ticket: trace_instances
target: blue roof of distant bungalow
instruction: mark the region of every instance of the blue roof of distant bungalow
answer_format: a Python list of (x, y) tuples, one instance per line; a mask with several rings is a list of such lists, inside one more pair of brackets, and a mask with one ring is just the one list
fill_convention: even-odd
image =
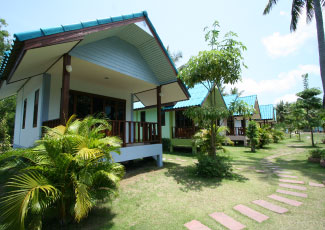
[[(231, 95), (229, 95), (223, 96), (225, 103), (228, 109), (229, 109), (232, 102), (237, 101), (242, 101), (246, 103), (250, 106), (254, 108), (255, 108), (255, 103), (257, 99), (257, 95), (253, 95), (241, 97), (237, 97), (239, 96), (235, 94)], [(237, 113), (236, 113), (232, 114), (236, 116), (241, 115)]]
[(272, 104), (268, 104), (270, 105), (261, 105), (259, 106), (261, 115), (261, 119), (264, 120), (273, 120), (275, 117), (275, 110)]

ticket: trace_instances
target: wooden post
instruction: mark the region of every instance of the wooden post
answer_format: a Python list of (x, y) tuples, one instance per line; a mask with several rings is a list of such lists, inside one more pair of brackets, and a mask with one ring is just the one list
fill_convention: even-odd
[(61, 104), (60, 123), (64, 125), (68, 119), (69, 111), (69, 100), (70, 80), (70, 73), (66, 70), (66, 66), (69, 65), (71, 65), (71, 56), (68, 54), (64, 54), (63, 59), (63, 68), (62, 83), (61, 100)]
[(162, 133), (161, 116), (161, 86), (158, 86), (157, 89), (157, 114), (158, 130), (158, 137), (159, 143), (162, 143)]

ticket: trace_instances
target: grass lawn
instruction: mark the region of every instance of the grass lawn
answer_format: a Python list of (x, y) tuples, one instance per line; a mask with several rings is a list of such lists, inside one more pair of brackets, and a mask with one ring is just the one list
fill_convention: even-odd
[[(299, 208), (291, 206), (271, 200), (267, 196), (273, 194), (278, 187), (278, 177), (270, 172), (263, 174), (256, 173), (254, 169), (264, 169), (260, 164), (260, 160), (268, 156), (281, 154), (282, 155), (272, 160), (284, 170), (291, 172), (306, 183), (310, 181), (319, 183), (325, 180), (325, 170), (318, 165), (307, 162), (307, 151), (311, 149), (309, 134), (302, 135), (303, 141), (299, 142), (294, 138), (286, 140), (278, 144), (271, 144), (265, 149), (259, 150), (255, 153), (250, 153), (249, 148), (241, 147), (227, 147), (229, 154), (232, 158), (235, 171), (239, 175), (236, 179), (219, 181), (215, 179), (204, 179), (195, 177), (192, 173), (196, 159), (191, 154), (181, 153), (164, 153), (164, 168), (157, 168), (154, 161), (149, 160), (137, 162), (127, 166), (126, 178), (121, 182), (120, 194), (118, 198), (111, 203), (103, 204), (91, 212), (88, 219), (70, 229), (110, 229), (114, 230), (131, 229), (135, 230), (152, 229), (163, 230), (184, 229), (183, 224), (194, 219), (199, 221), (212, 229), (225, 229), (208, 215), (214, 212), (223, 212), (246, 225), (248, 229), (325, 229), (325, 221), (324, 217), (325, 211), (325, 189), (313, 187), (306, 184), (308, 198), (302, 198), (278, 194), (282, 196), (304, 202)], [(271, 217), (266, 221), (259, 224), (233, 210), (233, 207), (238, 204), (244, 204)], [(263, 199), (289, 209), (288, 213), (281, 215), (277, 214), (250, 203), (257, 199)], [(319, 144), (323, 134), (319, 134), (316, 138)], [(322, 143), (317, 147), (325, 147)]]

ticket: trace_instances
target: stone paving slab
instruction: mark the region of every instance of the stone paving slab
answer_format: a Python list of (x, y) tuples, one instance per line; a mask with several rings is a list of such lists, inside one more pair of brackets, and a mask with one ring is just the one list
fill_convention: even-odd
[(303, 191), (307, 190), (307, 188), (302, 186), (293, 185), (289, 184), (284, 184), (280, 183), (279, 186), (282, 187), (288, 188), (295, 189)]
[(304, 184), (304, 182), (302, 181), (293, 180), (287, 179), (279, 179), (280, 182), (290, 183), (297, 184)]
[(240, 230), (245, 228), (246, 226), (237, 221), (225, 214), (221, 212), (216, 212), (209, 215), (211, 217), (224, 226), (230, 230)]
[(278, 174), (276, 175), (280, 177), (291, 178), (299, 178), (296, 176), (289, 175), (283, 174)]
[(183, 225), (188, 229), (191, 230), (211, 230), (211, 229), (204, 225), (200, 222), (196, 220), (193, 220)]
[(309, 185), (315, 187), (325, 187), (325, 185), (324, 184), (320, 184), (311, 182), (309, 182)]
[(265, 173), (265, 171), (263, 170), (254, 170), (258, 173)]
[(260, 206), (277, 213), (282, 214), (288, 212), (288, 209), (284, 208), (279, 206), (263, 200), (256, 200), (254, 201), (253, 202), (253, 203)]
[(242, 214), (260, 223), (268, 219), (269, 217), (248, 207), (240, 204), (240, 205), (235, 206), (234, 209), (238, 211)]
[(282, 174), (292, 174), (292, 172), (286, 171), (276, 171), (278, 170), (274, 171), (275, 173)]
[(277, 189), (276, 192), (284, 194), (291, 195), (299, 197), (307, 198), (308, 196), (307, 194), (303, 193), (294, 192), (285, 190)]
[(284, 203), (294, 206), (298, 207), (299, 206), (303, 203), (295, 200), (289, 199), (281, 196), (275, 195), (277, 194), (273, 194), (269, 196), (268, 197), (270, 198), (278, 201)]

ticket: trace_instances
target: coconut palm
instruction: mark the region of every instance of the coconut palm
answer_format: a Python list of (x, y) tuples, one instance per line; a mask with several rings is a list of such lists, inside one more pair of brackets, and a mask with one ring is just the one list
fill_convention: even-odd
[[(321, 7), (325, 5), (325, 0), (293, 0), (292, 2), (291, 19), (290, 30), (294, 32), (297, 28), (297, 25), (301, 14), (304, 9), (306, 10), (307, 19), (307, 23), (310, 23), (315, 15), (316, 21), (317, 32), (318, 42), (319, 57), (321, 78), (323, 86), (323, 92), (325, 92), (325, 44), (324, 31), (322, 11)], [(274, 5), (276, 5), (279, 0), (269, 0), (264, 10), (264, 15), (268, 14), (271, 10)], [(323, 105), (324, 105), (325, 99)]]
[(0, 155), (0, 162), (15, 162), (16, 175), (9, 180), (6, 185), (8, 192), (0, 201), (0, 207), (1, 222), (5, 224), (5, 229), (41, 229), (42, 222), (49, 210), (55, 210), (58, 219), (63, 224), (73, 220), (77, 222), (86, 217), (88, 213), (98, 200), (107, 198), (111, 198), (116, 195), (119, 180), (124, 176), (124, 169), (122, 165), (112, 162), (111, 151), (118, 152), (122, 141), (116, 137), (105, 137), (104, 131), (110, 128), (108, 123), (104, 120), (88, 117), (81, 121), (71, 117), (65, 126), (59, 126), (52, 129), (47, 128), (44, 137), (37, 144), (35, 148), (11, 151)]
[(172, 60), (175, 64), (179, 62), (181, 58), (182, 60), (183, 56), (183, 55), (181, 51), (177, 51), (175, 54), (175, 52), (171, 52), (170, 48), (169, 47), (168, 45), (167, 47), (167, 52), (171, 58)]

